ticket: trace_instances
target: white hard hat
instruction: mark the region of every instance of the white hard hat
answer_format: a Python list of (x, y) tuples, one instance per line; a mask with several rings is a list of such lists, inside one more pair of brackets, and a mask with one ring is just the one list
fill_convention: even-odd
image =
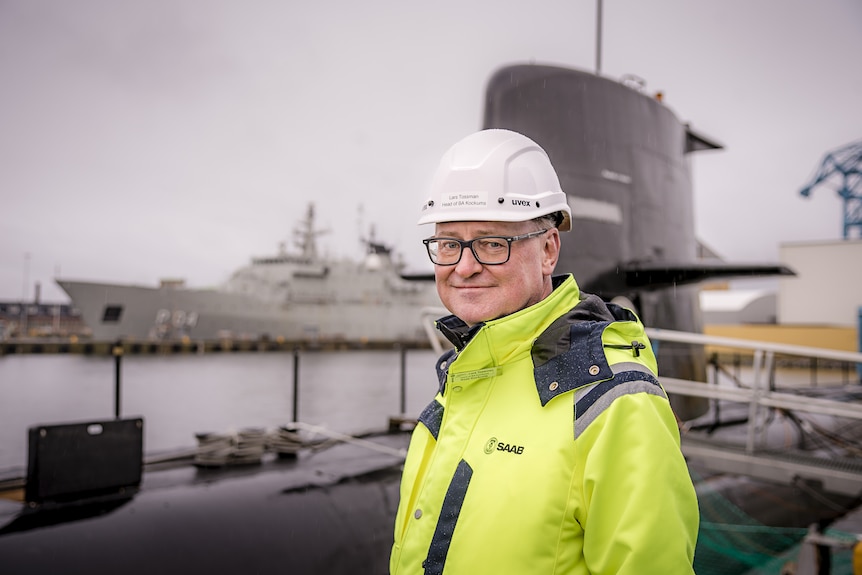
[(558, 177), (545, 151), (531, 139), (517, 132), (499, 129), (490, 129), (471, 134), (454, 145), (445, 153), (432, 181), (430, 196), (423, 205), (419, 224), (459, 221), (526, 221), (560, 212), (562, 218), (557, 225), (560, 231), (571, 230), (571, 212), (560, 186)]

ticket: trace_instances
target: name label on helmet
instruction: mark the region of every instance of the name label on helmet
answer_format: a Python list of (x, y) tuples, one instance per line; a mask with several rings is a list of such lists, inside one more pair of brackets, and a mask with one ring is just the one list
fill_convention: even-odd
[(441, 201), (441, 207), (445, 208), (462, 207), (483, 207), (487, 206), (487, 194), (484, 192), (472, 192), (468, 193), (450, 193)]
[(530, 207), (532, 201), (528, 200), (518, 200), (514, 199), (512, 200), (511, 201), (512, 205)]

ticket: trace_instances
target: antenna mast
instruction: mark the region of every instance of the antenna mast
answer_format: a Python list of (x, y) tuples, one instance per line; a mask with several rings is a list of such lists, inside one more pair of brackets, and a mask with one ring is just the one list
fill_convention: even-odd
[(597, 0), (596, 38), (596, 75), (601, 75), (601, 60), (602, 52), (601, 54), (602, 44), (602, 0)]

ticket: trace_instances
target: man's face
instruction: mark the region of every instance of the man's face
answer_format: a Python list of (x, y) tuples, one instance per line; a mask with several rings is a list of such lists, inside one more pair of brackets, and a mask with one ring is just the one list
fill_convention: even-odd
[[(502, 265), (483, 265), (478, 262), (471, 250), (464, 248), (460, 261), (456, 265), (444, 266), (435, 265), (435, 275), (438, 294), (446, 308), (469, 325), (498, 318), (519, 311), (544, 299), (552, 290), (550, 277), (557, 262), (560, 244), (559, 231), (554, 227), (538, 237), (512, 242), (510, 260)], [(534, 222), (478, 222), (449, 222), (436, 224), (435, 237), (449, 237), (467, 241), (482, 236), (515, 236), (539, 230)]]

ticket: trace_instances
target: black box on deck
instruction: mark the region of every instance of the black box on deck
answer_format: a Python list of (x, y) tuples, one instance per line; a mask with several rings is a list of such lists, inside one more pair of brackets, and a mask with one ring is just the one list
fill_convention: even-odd
[(116, 492), (128, 487), (138, 486), (141, 480), (143, 460), (143, 418), (36, 426), (29, 428), (28, 465), (25, 497), (28, 502), (56, 501)]

